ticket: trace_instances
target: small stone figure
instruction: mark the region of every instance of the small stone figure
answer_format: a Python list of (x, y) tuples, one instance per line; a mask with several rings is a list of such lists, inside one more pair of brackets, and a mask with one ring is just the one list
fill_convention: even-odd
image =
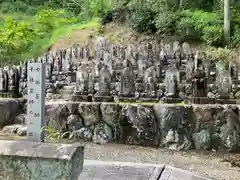
[(230, 75), (233, 81), (234, 80), (238, 80), (238, 72), (237, 63), (234, 61), (232, 61), (229, 65)]
[(114, 100), (112, 96), (110, 95), (111, 85), (110, 86), (111, 82), (111, 75), (106, 65), (104, 65), (100, 72), (101, 76), (100, 77), (99, 89), (95, 95), (94, 96), (94, 101), (107, 102), (112, 102)]
[(178, 85), (180, 81), (180, 74), (177, 68), (176, 69), (176, 64), (172, 66), (174, 67), (170, 67), (166, 72), (164, 83), (165, 87), (165, 97), (162, 98), (163, 101), (167, 103), (175, 103), (180, 102), (182, 101), (180, 97), (179, 96), (179, 92)]
[(29, 62), (25, 61), (20, 64), (20, 65), (22, 69), (21, 72), (20, 77), (21, 75), (21, 81), (26, 81), (27, 77), (27, 69), (28, 63)]
[(207, 97), (207, 90), (206, 75), (204, 70), (200, 68), (197, 68), (197, 69), (194, 74), (193, 77), (192, 84), (193, 92), (192, 90), (193, 102), (195, 104), (201, 104), (202, 102), (201, 103), (201, 98), (203, 98)]
[(9, 89), (12, 97), (18, 97), (19, 91), (19, 85), (20, 77), (18, 72), (17, 69), (13, 68), (10, 68), (9, 73)]
[(148, 81), (145, 84), (144, 92), (140, 94), (140, 100), (145, 101), (158, 101), (157, 96), (157, 91), (156, 84), (154, 82), (152, 77), (148, 77)]
[(6, 92), (7, 94), (8, 88), (8, 77), (6, 71), (1, 68), (0, 71), (0, 89), (1, 97), (3, 97)]
[(126, 66), (123, 70), (121, 74), (121, 77), (120, 81), (121, 85), (119, 95), (119, 100), (130, 100), (130, 101), (134, 100), (135, 92), (135, 86), (133, 76), (133, 71), (131, 65), (129, 61), (128, 60)]
[(83, 101), (81, 100), (87, 101), (91, 101), (92, 98), (88, 96), (89, 79), (89, 74), (87, 69), (82, 65), (78, 68), (78, 69), (76, 73), (76, 87), (75, 92), (73, 96), (73, 100), (75, 101), (79, 100), (77, 101)]

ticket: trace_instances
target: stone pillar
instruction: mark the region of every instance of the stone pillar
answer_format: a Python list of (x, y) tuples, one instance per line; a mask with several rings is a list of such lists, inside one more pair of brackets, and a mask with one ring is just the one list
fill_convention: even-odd
[(0, 140), (0, 179), (11, 180), (17, 179), (22, 180), (30, 179), (33, 180), (77, 180), (81, 172), (82, 172), (84, 155), (84, 147), (76, 144), (59, 144), (37, 143), (26, 141), (12, 141)]

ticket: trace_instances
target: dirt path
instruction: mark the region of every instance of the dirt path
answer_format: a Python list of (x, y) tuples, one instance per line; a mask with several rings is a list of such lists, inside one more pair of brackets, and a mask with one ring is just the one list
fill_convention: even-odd
[(87, 143), (85, 147), (85, 159), (109, 161), (139, 162), (149, 163), (168, 164), (172, 166), (180, 168), (194, 172), (200, 175), (208, 176), (217, 180), (240, 180), (240, 168), (236, 167), (231, 167), (230, 163), (226, 162), (222, 162), (223, 158), (227, 158), (231, 157), (236, 159), (240, 157), (240, 154), (234, 155), (224, 154), (218, 153), (196, 152), (190, 152), (192, 151), (184, 152), (176, 152), (163, 149), (156, 149), (140, 147), (132, 146), (119, 145), (115, 144), (99, 145)]

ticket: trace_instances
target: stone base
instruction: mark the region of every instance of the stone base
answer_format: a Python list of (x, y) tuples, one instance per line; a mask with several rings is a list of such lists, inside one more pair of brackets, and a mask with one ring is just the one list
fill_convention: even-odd
[(237, 104), (237, 101), (233, 99), (216, 99), (215, 102), (217, 104)]
[(0, 179), (12, 180), (17, 179), (22, 180), (26, 179), (37, 180), (46, 180), (55, 179), (64, 180), (66, 179), (77, 180), (81, 173), (83, 168), (84, 152), (84, 147), (75, 144), (53, 144), (37, 143), (25, 141), (12, 141), (0, 140), (0, 147), (1, 145), (0, 154)]
[(240, 84), (240, 80), (232, 80), (232, 84), (235, 84), (239, 85)]
[(189, 104), (215, 104), (215, 99), (211, 99), (207, 97), (190, 97), (188, 101)]
[(118, 97), (118, 101), (121, 102), (135, 102), (136, 100), (136, 98), (134, 97)]
[(171, 104), (176, 103), (180, 103), (184, 101), (180, 98), (166, 97), (165, 97), (161, 100), (165, 103)]
[(154, 98), (148, 97), (150, 98), (145, 97), (141, 97), (140, 96), (139, 101), (148, 102), (157, 102), (160, 100), (156, 97)]
[(76, 101), (81, 102), (92, 102), (92, 95), (73, 95), (72, 98), (72, 100), (76, 102)]
[(114, 102), (114, 97), (110, 96), (94, 96), (93, 99), (95, 102)]

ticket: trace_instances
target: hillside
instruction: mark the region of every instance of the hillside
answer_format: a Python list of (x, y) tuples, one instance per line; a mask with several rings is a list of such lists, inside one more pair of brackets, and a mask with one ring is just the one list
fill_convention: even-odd
[(46, 51), (50, 48), (58, 48), (67, 47), (73, 44), (80, 44), (87, 41), (96, 34), (101, 34), (113, 42), (126, 44), (132, 38), (137, 38), (140, 42), (146, 39), (163, 39), (166, 41), (172, 41), (176, 40), (180, 42), (188, 41), (192, 47), (200, 48), (215, 60), (227, 60), (237, 57), (236, 49), (240, 43), (240, 20), (239, 6), (235, 1), (232, 5), (231, 20), (231, 44), (226, 49), (223, 39), (223, 4), (209, 0), (192, 1), (186, 0), (183, 4), (179, 4), (179, 0), (152, 0), (148, 1), (144, 0), (140, 1), (132, 0), (90, 0), (86, 1), (80, 0), (66, 0), (62, 1), (56, 0), (36, 0), (29, 2), (27, 0), (13, 1), (4, 0), (0, 2), (0, 40), (1, 64), (11, 63), (16, 63), (21, 60), (26, 60), (37, 57)]

